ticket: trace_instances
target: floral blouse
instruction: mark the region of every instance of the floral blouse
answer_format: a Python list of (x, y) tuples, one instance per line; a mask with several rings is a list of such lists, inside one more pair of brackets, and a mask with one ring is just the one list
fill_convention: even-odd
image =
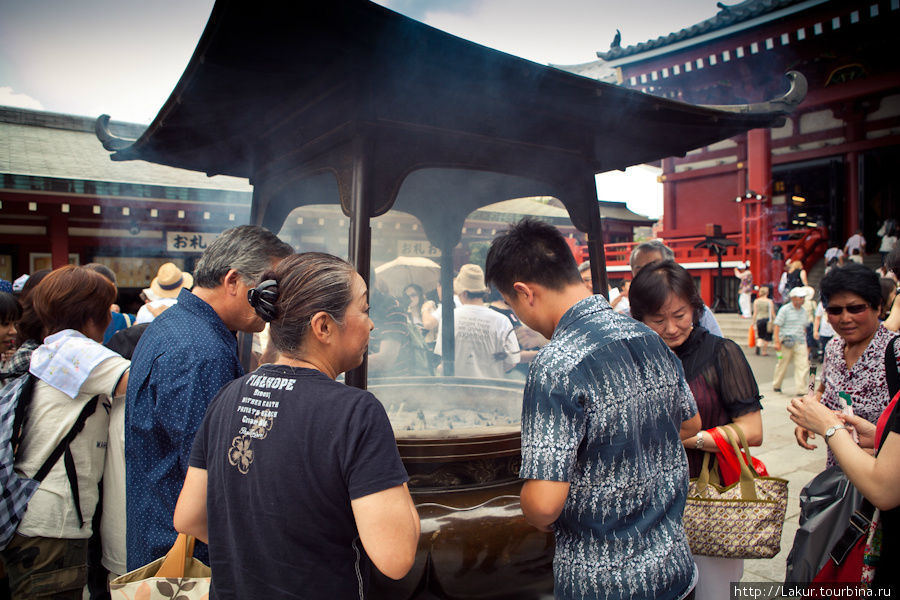
[[(840, 336), (836, 336), (826, 345), (823, 378), (826, 387), (821, 401), (827, 406), (835, 410), (844, 409), (844, 403), (837, 395), (842, 391), (851, 394), (853, 413), (875, 424), (879, 417), (890, 401), (885, 371), (885, 355), (887, 346), (896, 335), (880, 325), (866, 349), (853, 366), (848, 370), (844, 354), (846, 343)], [(832, 466), (835, 462), (833, 455), (829, 449), (827, 466)]]

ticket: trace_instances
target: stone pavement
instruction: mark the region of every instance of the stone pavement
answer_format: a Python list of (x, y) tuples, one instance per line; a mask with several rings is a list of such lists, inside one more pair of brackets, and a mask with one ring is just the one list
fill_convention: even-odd
[(766, 357), (755, 355), (752, 349), (747, 349), (746, 340), (742, 346), (757, 380), (763, 399), (763, 443), (760, 448), (751, 449), (753, 454), (765, 464), (770, 475), (784, 478), (789, 481), (789, 499), (780, 551), (774, 558), (745, 560), (742, 582), (768, 581), (781, 583), (784, 578), (786, 559), (792, 545), (795, 532), (798, 528), (799, 494), (802, 488), (825, 467), (825, 443), (818, 437), (812, 442), (819, 447), (811, 451), (798, 446), (794, 437), (794, 425), (790, 420), (786, 408), (793, 394), (793, 382), (790, 370), (783, 384), (784, 393), (773, 392), (772, 381), (776, 360), (773, 347), (769, 347), (770, 355)]

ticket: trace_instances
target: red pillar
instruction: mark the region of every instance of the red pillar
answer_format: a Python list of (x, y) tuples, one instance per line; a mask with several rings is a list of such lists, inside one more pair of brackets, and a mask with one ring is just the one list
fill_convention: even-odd
[(846, 195), (847, 201), (845, 205), (845, 222), (846, 224), (843, 239), (845, 239), (854, 233), (860, 227), (859, 214), (860, 216), (859, 179), (859, 153), (855, 151), (847, 152), (845, 157), (846, 165)]
[(51, 255), (51, 262), (53, 270), (68, 264), (69, 245), (68, 240), (68, 217), (64, 214), (55, 214), (50, 217), (48, 231), (50, 239)]
[(771, 239), (772, 227), (771, 220), (772, 168), (771, 137), (769, 129), (755, 129), (748, 132), (747, 137), (747, 170), (748, 190), (765, 196), (759, 207), (760, 213), (759, 228), (761, 238), (750, 258), (752, 271), (756, 282), (761, 284), (773, 281), (774, 271), (771, 256)]
[[(860, 219), (859, 172), (859, 163), (860, 157), (858, 151), (852, 151), (845, 154), (846, 175), (845, 194), (846, 200), (844, 218), (845, 228), (842, 239), (846, 239), (861, 227)], [(845, 105), (837, 108), (834, 112), (835, 116), (845, 121), (845, 136), (848, 144), (865, 139), (865, 121), (866, 113), (857, 106), (851, 105)]]
[(662, 167), (663, 173), (660, 179), (663, 184), (663, 217), (662, 222), (663, 228), (662, 235), (668, 235), (677, 227), (675, 201), (675, 195), (676, 187), (674, 182), (668, 181), (667, 176), (674, 173), (674, 162), (672, 158), (667, 158), (662, 161)]

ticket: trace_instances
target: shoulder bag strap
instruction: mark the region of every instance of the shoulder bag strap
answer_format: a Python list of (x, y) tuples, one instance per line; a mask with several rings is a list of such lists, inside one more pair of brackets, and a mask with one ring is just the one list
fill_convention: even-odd
[(87, 419), (95, 412), (100, 396), (97, 395), (87, 402), (70, 430), (60, 441), (32, 479), (41, 482), (61, 457), (65, 454), (65, 465), (67, 478), (72, 492), (74, 504), (82, 527), (85, 525), (80, 505), (80, 499), (77, 482), (77, 476), (73, 457), (69, 445), (82, 430)]
[(26, 419), (28, 406), (29, 406), (33, 395), (36, 377), (28, 371), (25, 375), (25, 380), (19, 392), (14, 413), (13, 427), (11, 437), (11, 444), (14, 453), (17, 450)]
[(892, 399), (900, 390), (900, 362), (896, 354), (895, 347), (898, 338), (894, 337), (887, 345), (885, 360), (885, 367), (887, 383), (889, 391), (889, 395)]

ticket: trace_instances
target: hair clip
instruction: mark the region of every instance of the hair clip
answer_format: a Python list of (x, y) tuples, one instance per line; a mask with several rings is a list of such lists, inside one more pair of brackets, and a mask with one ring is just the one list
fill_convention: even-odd
[(275, 304), (278, 298), (278, 286), (277, 281), (269, 279), (260, 283), (254, 288), (248, 290), (248, 302), (254, 308), (256, 313), (266, 322), (270, 322), (276, 318), (278, 310)]

